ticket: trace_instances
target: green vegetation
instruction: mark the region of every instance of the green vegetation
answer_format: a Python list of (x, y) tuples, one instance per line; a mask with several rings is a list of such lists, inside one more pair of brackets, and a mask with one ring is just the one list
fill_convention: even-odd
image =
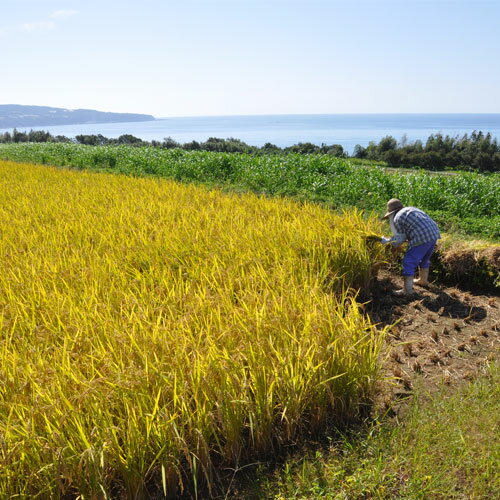
[(249, 145), (239, 139), (233, 138), (224, 139), (211, 137), (204, 142), (192, 141), (182, 144), (169, 137), (161, 141), (154, 140), (149, 142), (129, 134), (124, 134), (116, 138), (108, 138), (100, 134), (77, 135), (74, 139), (59, 135), (53, 137), (49, 132), (31, 130), (27, 132), (21, 132), (14, 128), (13, 133), (7, 132), (0, 134), (0, 143), (26, 143), (30, 142), (73, 143), (93, 146), (116, 145), (150, 146), (165, 149), (182, 149), (188, 151), (204, 151), (238, 153), (265, 154), (279, 154), (285, 152), (304, 154), (320, 153), (340, 157), (348, 157), (342, 146), (338, 144), (318, 146), (309, 142), (299, 143), (285, 148), (281, 148), (269, 142), (260, 147)]
[(482, 172), (500, 171), (500, 145), (496, 139), (492, 137), (490, 133), (484, 134), (480, 131), (474, 132), (469, 136), (466, 134), (461, 137), (444, 136), (440, 133), (429, 136), (424, 146), (420, 140), (410, 143), (404, 138), (398, 143), (394, 137), (388, 136), (382, 138), (378, 144), (370, 142), (368, 147), (356, 146), (353, 156), (357, 158), (364, 158), (372, 160), (386, 161), (390, 166), (417, 167), (433, 170), (443, 170), (448, 167), (463, 170), (472, 170)]
[[(444, 136), (440, 133), (431, 135), (424, 144), (419, 140), (409, 143), (405, 136), (398, 142), (393, 136), (387, 136), (381, 139), (378, 144), (372, 141), (367, 147), (356, 145), (352, 157), (358, 160), (370, 160), (370, 164), (378, 163), (392, 167), (400, 167), (421, 168), (434, 171), (445, 170), (459, 170), (485, 172), (500, 171), (500, 144), (490, 133), (474, 132), (470, 135), (466, 134), (461, 137)], [(281, 148), (271, 143), (266, 143), (263, 147), (251, 146), (236, 138), (210, 138), (204, 142), (193, 141), (182, 144), (169, 137), (161, 141), (146, 141), (129, 134), (124, 134), (117, 138), (108, 138), (100, 134), (78, 135), (73, 139), (61, 135), (53, 136), (48, 132), (40, 131), (21, 132), (15, 129), (11, 132), (0, 133), (0, 143), (25, 143), (29, 142), (76, 143), (93, 146), (132, 145), (137, 147), (148, 146), (164, 149), (180, 149), (188, 151), (201, 151), (260, 154), (280, 154), (284, 153), (313, 154), (326, 154), (340, 158), (349, 157), (340, 144), (318, 145), (308, 142), (300, 142), (289, 147)]]
[(407, 418), (401, 423), (381, 423), (355, 435), (338, 439), (328, 452), (320, 451), (287, 461), (273, 476), (265, 475), (248, 490), (248, 498), (279, 499), (353, 499), (368, 498), (379, 499), (396, 498), (400, 499), (455, 498), (487, 499), (498, 498), (500, 483), (498, 468), (500, 461), (500, 448), (498, 438), (498, 415), (500, 411), (500, 370), (498, 365), (493, 365), (486, 376), (471, 383), (452, 395), (447, 387), (428, 400), (423, 393), (415, 398)]
[(249, 191), (323, 203), (332, 208), (357, 207), (363, 210), (381, 212), (390, 197), (398, 197), (407, 205), (418, 206), (434, 216), (442, 229), (494, 239), (500, 239), (500, 173), (485, 175), (474, 173), (441, 176), (419, 171), (408, 173), (388, 173), (377, 167), (366, 168), (353, 165), (347, 160), (324, 154), (303, 155), (299, 154), (254, 155), (193, 151), (124, 145), (120, 146), (86, 146), (70, 143), (12, 143), (0, 145), (0, 158), (17, 161), (24, 161), (140, 176), (159, 176), (185, 182), (194, 182), (220, 186), (230, 189)]

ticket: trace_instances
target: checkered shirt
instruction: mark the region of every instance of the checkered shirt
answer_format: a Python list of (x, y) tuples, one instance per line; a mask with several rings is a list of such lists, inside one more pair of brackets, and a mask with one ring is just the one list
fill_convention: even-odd
[(406, 207), (397, 212), (394, 218), (394, 225), (398, 233), (401, 233), (405, 235), (405, 240), (409, 241), (409, 246), (412, 247), (436, 240), (440, 238), (440, 233), (436, 223), (423, 211), (414, 207)]

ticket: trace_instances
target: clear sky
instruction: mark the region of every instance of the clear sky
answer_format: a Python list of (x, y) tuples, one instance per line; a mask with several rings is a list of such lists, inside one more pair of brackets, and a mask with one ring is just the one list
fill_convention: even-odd
[(157, 117), (219, 115), (324, 113), (419, 113), (500, 112), (500, 0), (115, 0), (0, 0), (0, 104), (32, 104), (71, 108), (90, 108), (104, 111), (149, 113)]

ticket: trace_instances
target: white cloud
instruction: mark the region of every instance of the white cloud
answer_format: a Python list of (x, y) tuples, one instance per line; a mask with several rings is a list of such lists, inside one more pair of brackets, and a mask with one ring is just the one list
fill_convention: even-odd
[(18, 26), (13, 26), (16, 30), (28, 32), (41, 31), (45, 31), (54, 29), (55, 23), (51, 21), (43, 21), (39, 22), (25, 23)]
[(73, 10), (58, 10), (49, 15), (48, 18), (53, 20), (32, 22), (0, 27), (0, 35), (1, 35), (19, 32), (24, 32), (28, 33), (41, 32), (53, 30), (56, 26), (56, 20), (63, 19), (80, 13), (79, 11)]
[(43, 21), (39, 22), (34, 22), (26, 23), (15, 25), (0, 27), (0, 35), (23, 32), (29, 33), (49, 31), (55, 29), (55, 23), (52, 21)]
[(55, 19), (59, 19), (68, 17), (79, 14), (81, 12), (74, 10), (58, 10), (49, 15), (49, 18)]

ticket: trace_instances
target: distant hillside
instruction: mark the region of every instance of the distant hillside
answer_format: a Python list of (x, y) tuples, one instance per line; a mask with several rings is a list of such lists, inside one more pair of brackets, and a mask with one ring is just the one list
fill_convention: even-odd
[(152, 121), (156, 119), (151, 115), (127, 113), (100, 112), (95, 110), (83, 109), (72, 110), (61, 108), (38, 106), (12, 105), (0, 105), (0, 129), (5, 128), (36, 127), (41, 126), (62, 125), (96, 123)]

